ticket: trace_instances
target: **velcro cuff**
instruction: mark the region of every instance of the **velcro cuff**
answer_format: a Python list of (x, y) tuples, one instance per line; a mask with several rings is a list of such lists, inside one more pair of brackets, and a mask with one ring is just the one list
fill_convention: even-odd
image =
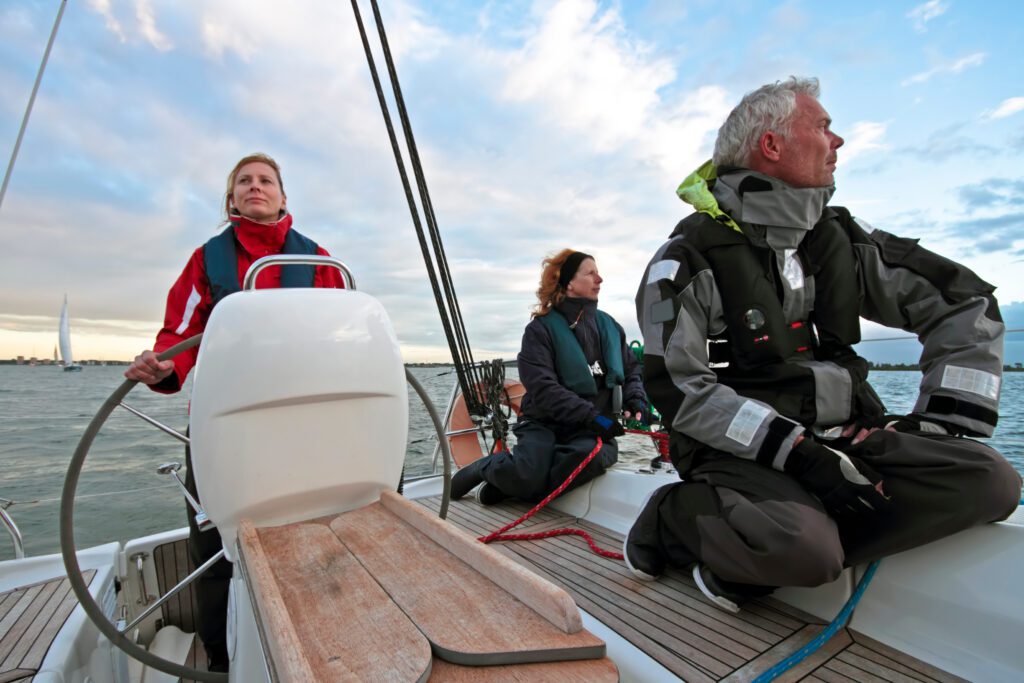
[(929, 413), (944, 415), (955, 415), (987, 424), (994, 428), (998, 420), (998, 413), (992, 409), (960, 399), (954, 397), (941, 395), (934, 395), (929, 398), (925, 411)]
[(777, 416), (769, 422), (766, 435), (756, 455), (756, 461), (768, 467), (774, 467), (779, 452), (787, 437), (791, 435), (797, 426), (793, 422), (782, 417)]

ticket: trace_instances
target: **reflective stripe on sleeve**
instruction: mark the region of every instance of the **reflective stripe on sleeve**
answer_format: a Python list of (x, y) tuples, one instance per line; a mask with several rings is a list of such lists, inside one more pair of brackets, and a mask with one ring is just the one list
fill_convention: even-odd
[(181, 322), (175, 330), (175, 334), (182, 335), (187, 329), (194, 314), (196, 308), (201, 301), (201, 297), (194, 285), (187, 301)]
[(674, 280), (680, 266), (680, 262), (675, 260), (662, 260), (652, 264), (649, 269), (648, 273), (647, 284), (652, 284), (660, 280)]
[(998, 398), (1000, 382), (1000, 378), (994, 374), (970, 368), (949, 365), (944, 368), (941, 383), (941, 387), (954, 390), (968, 392), (994, 400)]
[(771, 412), (769, 408), (753, 401), (747, 400), (733, 418), (726, 432), (726, 436), (746, 447), (750, 445), (757, 430)]

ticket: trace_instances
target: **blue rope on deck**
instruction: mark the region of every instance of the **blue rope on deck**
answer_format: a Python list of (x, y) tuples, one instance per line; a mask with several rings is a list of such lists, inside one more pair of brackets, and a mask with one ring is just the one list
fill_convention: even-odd
[(861, 598), (877, 569), (881, 560), (875, 560), (869, 564), (868, 568), (849, 599), (830, 624), (817, 636), (791, 655), (773, 666), (754, 679), (754, 683), (766, 683), (773, 680), (797, 664), (801, 662), (820, 648), (847, 622), (854, 608)]

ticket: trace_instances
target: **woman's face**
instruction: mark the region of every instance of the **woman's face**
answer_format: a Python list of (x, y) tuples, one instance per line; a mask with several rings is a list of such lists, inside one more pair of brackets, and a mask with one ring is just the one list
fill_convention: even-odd
[(587, 258), (582, 261), (573, 278), (566, 286), (567, 296), (597, 300), (603, 278), (599, 275), (596, 263), (593, 259)]
[(271, 166), (263, 162), (250, 162), (239, 169), (235, 177), (232, 192), (232, 205), (240, 215), (256, 222), (268, 223), (277, 221), (286, 203), (286, 197), (282, 190), (275, 171)]

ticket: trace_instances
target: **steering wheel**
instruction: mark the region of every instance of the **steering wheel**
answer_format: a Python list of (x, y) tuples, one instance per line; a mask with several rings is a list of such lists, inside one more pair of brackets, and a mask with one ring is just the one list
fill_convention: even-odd
[[(149, 667), (168, 674), (206, 683), (227, 683), (228, 675), (224, 673), (203, 671), (168, 660), (152, 653), (132, 641), (105, 614), (90, 592), (83, 578), (77, 555), (74, 534), (74, 511), (75, 495), (82, 468), (93, 441), (106, 420), (139, 381), (126, 379), (104, 402), (90, 422), (82, 436), (69, 464), (62, 492), (59, 522), (61, 551), (64, 564), (71, 587), (86, 614), (100, 632), (122, 651)], [(424, 403), (435, 427), (443, 452), (443, 490), (440, 517), (445, 518), (450, 498), (451, 456), (443, 425), (433, 404), (423, 387), (407, 368), (406, 377)], [(198, 334), (159, 354), (158, 360), (167, 360), (199, 344), (203, 335)], [(179, 585), (179, 589), (189, 584), (203, 572), (196, 570)], [(155, 609), (159, 602), (150, 608)]]
[[(204, 671), (176, 663), (156, 655), (133, 642), (113, 623), (109, 620), (89, 591), (83, 579), (76, 551), (73, 520), (75, 495), (82, 467), (92, 443), (103, 424), (128, 393), (138, 384), (138, 380), (125, 380), (105, 401), (90, 422), (82, 436), (69, 464), (62, 492), (60, 512), (60, 539), (62, 556), (70, 585), (84, 611), (100, 632), (125, 653), (152, 668), (168, 674), (207, 683), (228, 683), (228, 674)], [(161, 353), (157, 357), (160, 361), (172, 358), (200, 343), (203, 334), (198, 334)], [(194, 574), (186, 580), (192, 581), (199, 574)]]

